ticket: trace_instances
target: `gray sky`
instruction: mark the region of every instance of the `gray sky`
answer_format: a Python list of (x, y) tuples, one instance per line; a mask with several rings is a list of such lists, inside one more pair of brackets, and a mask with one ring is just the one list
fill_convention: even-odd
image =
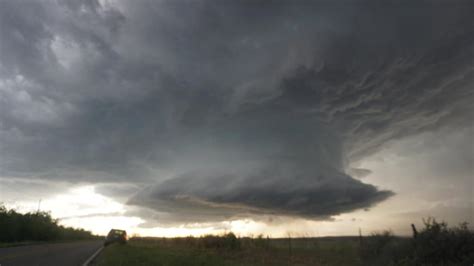
[[(0, 0), (0, 200), (12, 206), (31, 205), (40, 198), (52, 198), (76, 187), (91, 187), (97, 197), (120, 204), (120, 216), (141, 219), (139, 227), (148, 228), (196, 224), (217, 226), (227, 222), (249, 220), (265, 224), (296, 226), (295, 221), (312, 221), (336, 225), (339, 217), (359, 216), (371, 223), (377, 217), (384, 218), (388, 227), (398, 228), (410, 221), (431, 215), (454, 222), (473, 221), (473, 157), (474, 5), (468, 1), (341, 1), (138, 1), (24, 1)], [(73, 214), (84, 219), (106, 213), (92, 210)], [(70, 216), (59, 211), (51, 199), (51, 210), (58, 217)], [(88, 188), (71, 193), (90, 193)]]

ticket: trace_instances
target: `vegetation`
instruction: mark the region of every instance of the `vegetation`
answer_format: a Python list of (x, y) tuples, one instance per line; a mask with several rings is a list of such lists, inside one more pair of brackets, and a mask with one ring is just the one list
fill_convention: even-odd
[(99, 266), (118, 265), (247, 265), (252, 266), (267, 265), (388, 265), (471, 265), (474, 261), (474, 234), (465, 223), (453, 228), (449, 228), (446, 223), (440, 223), (433, 219), (427, 219), (423, 229), (411, 238), (395, 237), (391, 231), (378, 232), (366, 237), (291, 238), (271, 239), (260, 236), (253, 238), (246, 237), (238, 238), (232, 233), (216, 236), (210, 235), (201, 237), (171, 238), (131, 238), (127, 245), (112, 245), (106, 248), (96, 261)]
[[(114, 244), (106, 248), (97, 259), (97, 265), (222, 265), (277, 265), (405, 265), (409, 266), (413, 265), (472, 265), (474, 261), (474, 232), (468, 228), (467, 222), (451, 228), (445, 223), (431, 218), (424, 220), (424, 227), (418, 232), (413, 225), (414, 235), (410, 238), (395, 237), (391, 231), (378, 232), (366, 237), (293, 238), (269, 239), (261, 235), (254, 238), (247, 237), (239, 238), (231, 232), (220, 236), (210, 235), (201, 237), (169, 238), (133, 238), (125, 245)], [(76, 240), (96, 238), (89, 231), (60, 226), (47, 212), (41, 212), (21, 214), (0, 204), (0, 242), (6, 243), (32, 241)]]
[(45, 212), (26, 213), (26, 214), (19, 213), (12, 209), (8, 210), (5, 206), (0, 205), (0, 242), (8, 243), (30, 241), (43, 241), (66, 240), (78, 240), (96, 238), (90, 232), (82, 229), (76, 229), (59, 225), (56, 220), (51, 217), (49, 213)]
[(291, 249), (288, 239), (270, 239), (261, 237), (253, 238), (237, 238), (234, 234), (230, 233), (222, 236), (212, 236), (177, 238), (131, 238), (126, 245), (114, 244), (106, 248), (98, 257), (97, 264), (101, 266), (116, 265), (210, 265), (246, 265), (251, 266), (270, 265), (361, 265), (358, 261), (357, 247), (358, 243), (356, 238), (296, 238), (291, 240)]
[(189, 265), (229, 266), (235, 264), (226, 262), (221, 256), (208, 252), (200, 252), (200, 250), (177, 246), (164, 245), (149, 239), (133, 239), (125, 245), (117, 244), (113, 244), (107, 247), (101, 254), (98, 259), (98, 265), (109, 265), (113, 266), (120, 265), (157, 265), (180, 265), (184, 266)]
[(384, 265), (382, 264), (394, 265), (473, 265), (474, 261), (474, 232), (468, 229), (467, 223), (463, 223), (456, 227), (451, 228), (444, 222), (438, 222), (432, 218), (424, 220), (424, 229), (418, 233), (414, 227), (414, 238), (406, 239), (397, 239), (388, 231), (375, 234), (364, 240), (361, 246), (361, 256), (368, 265)]

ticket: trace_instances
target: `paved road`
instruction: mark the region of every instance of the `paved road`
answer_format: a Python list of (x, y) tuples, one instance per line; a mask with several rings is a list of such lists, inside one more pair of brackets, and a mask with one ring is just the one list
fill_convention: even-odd
[(43, 244), (23, 246), (4, 248), (0, 248), (0, 266), (76, 266), (81, 265), (97, 250), (102, 246), (103, 241), (81, 241), (79, 242), (60, 243), (50, 244)]

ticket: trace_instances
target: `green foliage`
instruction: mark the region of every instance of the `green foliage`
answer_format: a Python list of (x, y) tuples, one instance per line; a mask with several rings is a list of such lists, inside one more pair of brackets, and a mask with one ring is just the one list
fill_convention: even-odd
[(424, 220), (424, 227), (414, 238), (406, 239), (393, 237), (389, 231), (385, 231), (381, 233), (376, 233), (369, 237), (364, 238), (361, 244), (360, 250), (360, 254), (366, 265), (467, 265), (471, 265), (474, 260), (474, 232), (468, 229), (467, 223), (463, 223), (456, 227), (451, 228), (444, 222), (438, 222), (432, 218)]
[(8, 210), (5, 206), (0, 205), (0, 242), (11, 242), (34, 241), (68, 240), (89, 239), (94, 237), (90, 232), (80, 229), (65, 227), (58, 225), (56, 220), (51, 217), (49, 213), (45, 212), (27, 213), (25, 214), (19, 213), (12, 209)]
[(415, 262), (421, 264), (441, 264), (470, 262), (474, 262), (474, 233), (468, 229), (467, 223), (461, 223), (458, 227), (448, 228), (448, 225), (444, 222), (437, 222), (434, 218), (430, 218), (424, 221), (425, 227), (412, 242), (413, 250), (414, 254), (413, 255)]

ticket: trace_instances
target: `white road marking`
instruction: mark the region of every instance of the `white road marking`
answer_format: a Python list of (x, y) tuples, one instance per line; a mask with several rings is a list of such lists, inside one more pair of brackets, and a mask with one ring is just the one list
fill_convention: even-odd
[(89, 265), (96, 256), (102, 251), (104, 247), (103, 246), (101, 247), (90, 257), (81, 265), (83, 266), (89, 266)]

